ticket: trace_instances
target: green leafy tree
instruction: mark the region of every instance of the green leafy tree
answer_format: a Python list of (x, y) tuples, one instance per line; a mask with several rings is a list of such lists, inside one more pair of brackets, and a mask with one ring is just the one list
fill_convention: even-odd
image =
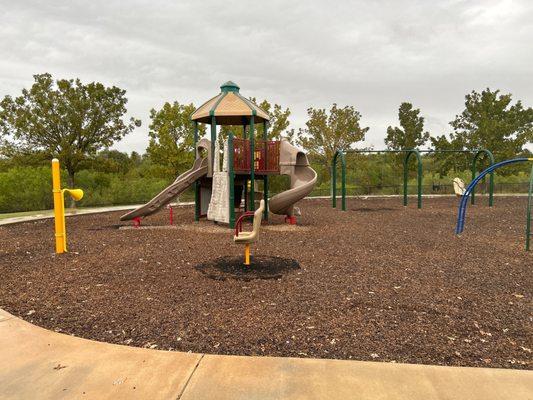
[[(173, 104), (166, 102), (160, 110), (151, 109), (150, 114), (151, 122), (149, 126), (149, 135), (150, 139), (147, 154), (154, 163), (159, 164), (166, 167), (170, 175), (175, 176), (187, 169), (191, 166), (194, 156), (194, 125), (191, 121), (191, 116), (195, 109), (194, 104), (181, 104), (176, 101)], [(202, 136), (205, 132), (205, 126), (199, 123), (199, 135)]]
[(533, 108), (523, 108), (520, 100), (512, 104), (512, 94), (500, 94), (499, 90), (492, 91), (488, 88), (480, 93), (473, 91), (465, 97), (465, 110), (450, 123), (454, 130), (453, 137), (457, 137), (467, 149), (486, 148), (499, 153), (504, 158), (510, 158), (523, 152), (525, 144), (533, 142)]
[(444, 135), (431, 138), (432, 147), (436, 150), (441, 150), (441, 152), (436, 152), (430, 155), (433, 161), (433, 167), (442, 177), (452, 171), (457, 172), (466, 170), (470, 168), (471, 155), (468, 153), (456, 153), (451, 150), (464, 150), (464, 144), (460, 138), (454, 137), (450, 140)]
[(15, 144), (8, 140), (2, 140), (0, 137), (0, 172), (4, 172), (11, 168), (18, 167), (41, 167), (46, 165), (49, 166), (50, 160), (50, 156), (43, 151), (33, 150), (29, 148), (22, 148), (22, 146)]
[(392, 150), (410, 149), (417, 148), (424, 145), (430, 137), (430, 133), (424, 130), (424, 118), (420, 114), (420, 109), (414, 109), (411, 103), (404, 102), (399, 106), (398, 115), (400, 123), (400, 127), (395, 127), (389, 126), (387, 129), (387, 135), (385, 139), (385, 143), (388, 148)]
[(136, 126), (140, 126), (140, 121), (132, 118), (128, 122), (124, 121), (127, 101), (125, 95), (126, 91), (114, 86), (108, 87), (96, 82), (84, 84), (78, 79), (63, 79), (54, 81), (49, 73), (34, 75), (34, 83), (30, 89), (23, 89), (21, 96), (14, 98), (7, 96), (0, 102), (0, 132), (11, 144), (11, 150), (15, 149), (21, 154), (36, 152), (43, 153), (48, 157), (57, 157), (68, 172), (69, 185), (74, 186), (75, 174), (80, 168), (87, 156), (96, 154), (99, 149), (108, 147), (132, 131)]
[[(270, 118), (268, 130), (268, 140), (276, 140), (287, 139), (288, 134), (287, 131), (290, 124), (289, 117), (291, 113), (288, 107), (284, 109), (278, 104), (271, 105), (266, 99), (257, 105), (269, 114)], [(263, 136), (263, 127), (261, 123), (257, 128), (257, 137), (262, 138)], [(250, 99), (255, 102), (255, 98)]]
[(296, 143), (307, 151), (313, 160), (315, 160), (324, 167), (325, 174), (329, 174), (329, 165), (336, 150), (341, 150), (345, 151), (352, 147), (352, 145), (360, 141), (364, 140), (368, 127), (360, 127), (361, 114), (352, 106), (339, 107), (334, 103), (329, 112), (324, 109), (320, 109), (310, 108), (307, 110), (309, 119), (306, 123), (306, 128), (300, 129)]
[(130, 161), (133, 167), (138, 167), (142, 164), (143, 158), (142, 160), (142, 155), (135, 151), (132, 151), (130, 155)]
[(136, 167), (134, 160), (126, 153), (116, 150), (104, 149), (95, 156), (83, 164), (84, 169), (90, 169), (95, 171), (119, 174), (125, 174)]
[[(512, 158), (518, 155), (527, 153), (525, 146), (533, 142), (533, 108), (524, 108), (520, 100), (513, 104), (511, 94), (500, 94), (499, 90), (492, 91), (488, 88), (480, 93), (473, 91), (465, 96), (465, 110), (450, 123), (454, 131), (450, 136), (450, 140), (443, 136), (436, 138), (432, 142), (436, 149), (444, 149), (448, 147), (471, 150), (482, 148), (490, 149), (498, 159), (505, 159)], [(513, 172), (515, 168), (506, 168), (500, 172), (504, 174)]]
[[(286, 139), (290, 140), (294, 135), (294, 129), (288, 130), (290, 123), (289, 118), (291, 113), (288, 107), (284, 109), (280, 104), (270, 104), (266, 99), (257, 105), (270, 115), (270, 120), (268, 126), (268, 140), (277, 140)], [(242, 137), (243, 131), (243, 126), (222, 126), (220, 130), (223, 138), (225, 139), (230, 131), (236, 135)], [(259, 123), (254, 125), (255, 135), (258, 139), (263, 139), (263, 124)], [(252, 97), (250, 100), (256, 104), (256, 99)]]
[[(387, 129), (387, 135), (385, 139), (385, 143), (388, 149), (393, 150), (411, 149), (423, 146), (428, 140), (430, 136), (429, 132), (424, 131), (424, 119), (420, 114), (420, 109), (415, 109), (411, 103), (406, 102), (402, 102), (399, 107), (398, 112), (400, 127), (395, 127), (389, 126)], [(405, 153), (393, 153), (388, 157), (395, 167), (393, 170), (395, 175), (396, 182), (402, 174), (403, 164), (405, 157)]]

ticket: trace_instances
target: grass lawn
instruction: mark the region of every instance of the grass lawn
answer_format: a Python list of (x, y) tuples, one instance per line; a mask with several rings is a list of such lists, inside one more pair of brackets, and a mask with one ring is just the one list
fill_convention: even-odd
[(53, 210), (39, 210), (37, 211), (30, 211), (22, 212), (6, 213), (0, 214), (0, 220), (4, 219), (17, 217), (45, 215), (53, 215)]

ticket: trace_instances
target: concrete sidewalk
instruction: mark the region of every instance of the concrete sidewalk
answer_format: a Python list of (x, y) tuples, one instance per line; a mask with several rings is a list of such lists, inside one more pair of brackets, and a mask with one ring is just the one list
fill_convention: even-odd
[(411, 400), (448, 399), (488, 400), (493, 399), (533, 399), (533, 371), (449, 367), (350, 361), (286, 358), (221, 356), (151, 350), (101, 343), (52, 332), (35, 326), (15, 317), (0, 309), (0, 399), (259, 399), (407, 399)]
[[(75, 209), (74, 211), (68, 209), (65, 213), (66, 216), (72, 216), (119, 211), (130, 210), (140, 207), (142, 205), (121, 205), (119, 206), (112, 206), (88, 208)], [(23, 215), (15, 217), (0, 219), (0, 226), (5, 225), (23, 222), (45, 219), (49, 219), (54, 217), (53, 210), (43, 210), (42, 212), (32, 215)], [(173, 207), (186, 206), (194, 205), (194, 202), (182, 202), (178, 203), (171, 203)]]

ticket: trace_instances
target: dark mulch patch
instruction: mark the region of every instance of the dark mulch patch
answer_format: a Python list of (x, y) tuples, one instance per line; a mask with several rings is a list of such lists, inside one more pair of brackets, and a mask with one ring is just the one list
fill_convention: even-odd
[(199, 271), (212, 279), (219, 280), (234, 279), (248, 281), (259, 279), (281, 279), (284, 274), (296, 270), (300, 268), (298, 262), (294, 260), (279, 257), (251, 256), (249, 267), (243, 264), (243, 256), (239, 257), (224, 257), (202, 263), (194, 267)]
[(123, 212), (68, 217), (67, 224), (70, 254), (54, 255), (52, 219), (0, 227), (0, 307), (44, 328), (92, 339), (135, 346), (209, 353), (334, 358), (450, 365), (532, 368), (533, 252), (524, 252), (524, 238), (526, 198), (495, 198), (495, 206), (490, 210), (480, 196), (478, 205), (469, 207), (465, 233), (457, 238), (454, 233), (458, 199), (454, 198), (425, 199), (423, 209), (417, 211), (415, 201), (404, 209), (401, 199), (348, 199), (348, 209), (362, 209), (344, 212), (331, 208), (329, 200), (302, 200), (300, 226), (284, 225), (282, 216), (272, 216), (252, 249), (252, 257), (278, 257), (297, 261), (301, 268), (283, 272), (281, 279), (215, 280), (202, 275), (194, 266), (222, 258), (242, 259), (244, 246), (233, 244), (233, 232), (206, 221), (195, 223), (192, 207), (174, 209), (174, 220), (181, 225), (167, 230), (168, 214), (163, 212), (143, 220), (143, 229), (115, 229)]
[(385, 207), (374, 208), (364, 207), (361, 207), (357, 208), (352, 208), (351, 211), (362, 212), (377, 212), (388, 211), (392, 211), (394, 210), (393, 208)]

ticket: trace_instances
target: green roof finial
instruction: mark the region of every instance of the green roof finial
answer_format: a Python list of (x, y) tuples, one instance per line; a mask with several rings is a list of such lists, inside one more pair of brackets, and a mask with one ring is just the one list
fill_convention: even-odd
[(237, 84), (231, 81), (228, 81), (225, 83), (220, 87), (221, 91), (225, 93), (230, 92), (236, 92), (238, 93), (240, 88), (239, 87)]

